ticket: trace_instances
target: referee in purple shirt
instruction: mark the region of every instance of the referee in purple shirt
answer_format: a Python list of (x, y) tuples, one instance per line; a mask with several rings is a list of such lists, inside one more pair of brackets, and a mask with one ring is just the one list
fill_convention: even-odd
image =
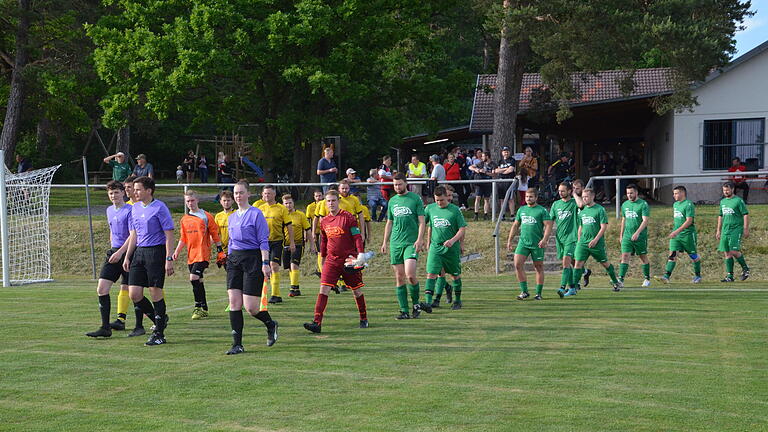
[[(166, 343), (164, 333), (168, 320), (163, 292), (165, 276), (174, 274), (172, 254), (174, 250), (173, 221), (168, 207), (162, 202), (153, 198), (156, 183), (150, 177), (142, 176), (134, 180), (135, 203), (132, 208), (128, 246), (122, 268), (129, 273), (129, 294), (136, 307), (153, 320), (155, 329), (145, 345), (150, 346), (160, 345)], [(144, 287), (149, 287), (152, 303), (144, 295)]]
[(228, 216), (228, 231), (229, 235), (227, 265), (227, 286), (229, 302), (229, 313), (233, 338), (233, 345), (225, 354), (230, 355), (243, 353), (242, 338), (244, 323), (242, 308), (243, 304), (248, 313), (265, 324), (267, 331), (267, 346), (273, 346), (278, 337), (278, 323), (272, 319), (267, 310), (260, 311), (261, 295), (265, 277), (269, 278), (271, 274), (269, 255), (269, 228), (262, 212), (249, 204), (249, 184), (245, 181), (239, 181), (234, 187), (234, 199), (238, 206), (237, 210)]

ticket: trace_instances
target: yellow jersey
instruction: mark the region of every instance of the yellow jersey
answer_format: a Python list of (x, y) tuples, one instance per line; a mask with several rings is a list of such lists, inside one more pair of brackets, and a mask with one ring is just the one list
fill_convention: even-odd
[(260, 206), (266, 203), (261, 199), (259, 199), (253, 203), (252, 206), (257, 208), (262, 207)]
[[(349, 195), (345, 197), (340, 195), (339, 207), (344, 210), (356, 216), (363, 211), (363, 207), (357, 197), (353, 195)], [(321, 200), (318, 204), (315, 210), (315, 215), (322, 217), (327, 216), (328, 212), (327, 206), (325, 204), (325, 200)]]
[(125, 203), (129, 205), (134, 205), (135, 203), (134, 204), (133, 200), (129, 200)]
[(228, 244), (228, 216), (235, 212), (235, 209), (233, 209), (228, 212), (224, 210), (218, 213), (214, 216), (214, 220), (218, 226), (219, 230), (219, 235), (222, 245), (223, 249), (226, 253)]
[(362, 209), (364, 217), (364, 221), (368, 222), (372, 221), (371, 220), (370, 212), (367, 206), (362, 206)]
[(285, 241), (284, 231), (286, 226), (291, 224), (290, 214), (285, 206), (277, 202), (271, 205), (264, 203), (258, 207), (261, 210), (265, 217), (270, 230), (268, 241)]
[[(317, 202), (312, 202), (307, 206), (306, 211), (306, 217), (310, 224), (311, 226), (311, 222), (315, 215), (316, 208), (319, 203)], [(314, 234), (319, 235), (320, 233), (320, 227), (318, 224), (317, 226)]]
[[(305, 214), (298, 210), (292, 211), (294, 212), (289, 212), (289, 216), (294, 232), (294, 242), (296, 245), (300, 245), (304, 243), (304, 231), (310, 229), (311, 225), (308, 220)], [(284, 229), (284, 236), (287, 240), (288, 236), (287, 225)]]

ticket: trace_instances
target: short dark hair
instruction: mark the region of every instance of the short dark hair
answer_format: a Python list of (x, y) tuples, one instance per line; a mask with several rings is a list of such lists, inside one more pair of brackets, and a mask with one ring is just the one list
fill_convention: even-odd
[(640, 190), (639, 189), (637, 185), (633, 183), (629, 184), (628, 184), (625, 189), (634, 189), (636, 192)]
[(233, 199), (233, 195), (232, 191), (228, 190), (225, 190), (220, 192), (219, 196), (222, 198), (226, 197), (230, 199)]
[(732, 189), (736, 188), (735, 187), (734, 183), (729, 181), (723, 184), (722, 187), (726, 187)]
[(571, 183), (566, 181), (564, 181), (560, 183), (559, 186), (563, 186), (566, 187), (567, 190), (571, 190), (573, 189)]
[(577, 185), (584, 186), (584, 184), (583, 180), (579, 179), (575, 179), (574, 181), (573, 179), (572, 185)]
[(529, 187), (526, 192), (526, 193), (530, 192), (537, 196), (538, 196), (538, 188), (534, 187)]
[(125, 189), (124, 185), (120, 182), (115, 180), (110, 180), (106, 185), (106, 189), (109, 190), (118, 190), (125, 191)]
[(239, 185), (245, 188), (245, 190), (249, 192), (250, 190), (250, 185), (248, 181), (242, 179), (235, 183), (235, 186)]
[(322, 189), (318, 188), (314, 188), (313, 190), (313, 194), (316, 193), (323, 193)]
[(122, 182), (127, 183), (133, 183), (136, 179), (137, 178), (135, 175), (131, 174)]
[(403, 173), (398, 173), (394, 175), (393, 180), (402, 180), (407, 182), (406, 177)]
[(685, 186), (681, 185), (678, 185), (674, 187), (673, 190), (677, 190), (682, 191), (682, 192), (687, 194), (687, 190)]
[(434, 192), (433, 191), (434, 196), (446, 196), (447, 194), (447, 189), (446, 187), (442, 185), (439, 185), (435, 187)]
[(331, 184), (328, 186), (328, 190), (338, 191), (338, 184)]
[(262, 186), (262, 190), (269, 189), (276, 190), (274, 186), (270, 184), (269, 184)]
[(143, 188), (147, 189), (151, 189), (153, 195), (156, 188), (156, 187), (155, 183), (153, 179), (147, 176), (142, 176), (137, 178), (132, 182), (135, 183), (133, 184), (138, 183), (142, 184)]
[(740, 157), (736, 156), (737, 157), (733, 157), (732, 160), (732, 161), (735, 160), (739, 162), (741, 162), (741, 161)]

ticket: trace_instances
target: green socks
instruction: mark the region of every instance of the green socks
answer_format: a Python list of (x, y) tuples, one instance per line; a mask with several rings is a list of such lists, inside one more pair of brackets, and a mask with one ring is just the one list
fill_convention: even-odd
[(436, 289), (436, 293), (435, 300), (440, 301), (446, 285), (446, 280), (444, 276), (440, 276), (437, 278)]
[(571, 286), (574, 289), (581, 279), (584, 273), (584, 268), (574, 268), (572, 281)]
[(571, 280), (573, 276), (573, 268), (569, 267), (562, 269), (561, 281), (560, 286), (564, 287), (571, 284)]
[(454, 297), (454, 302), (461, 302), (462, 286), (462, 281), (459, 277), (459, 279), (455, 279), (453, 283)]
[(734, 263), (734, 259), (732, 258), (726, 258), (725, 261), (726, 272), (728, 276), (733, 276)]
[(401, 312), (405, 313), (409, 313), (406, 285), (396, 287), (396, 292), (398, 304)]
[(536, 295), (540, 296), (542, 294), (543, 288), (543, 284), (537, 284), (536, 287)]
[[(668, 278), (669, 277), (671, 276), (674, 270), (676, 265), (676, 261), (668, 261), (665, 268), (665, 274)], [(694, 265), (694, 269), (696, 265), (697, 264), (699, 264), (699, 269), (700, 267), (700, 263), (695, 262)]]
[(435, 279), (431, 279), (427, 278), (425, 284), (425, 300), (427, 304), (431, 305), (433, 301), (433, 294), (436, 284), (437, 280)]
[(528, 285), (527, 281), (523, 281), (525, 282), (519, 282), (519, 287), (520, 285), (521, 292), (526, 293), (528, 292)]
[(413, 285), (408, 284), (408, 291), (409, 289), (411, 299), (413, 304), (415, 305), (419, 303), (419, 285), (418, 283)]
[(648, 264), (642, 264), (641, 266), (643, 274), (645, 279), (650, 280), (650, 263)]
[(622, 280), (623, 280), (627, 273), (629, 268), (629, 264), (627, 263), (620, 263), (619, 270), (618, 278)]
[(736, 259), (736, 260), (742, 268), (744, 271), (749, 270), (749, 268), (746, 262), (743, 254), (737, 258)]
[(701, 262), (699, 261), (694, 261), (693, 264), (694, 272), (695, 276), (700, 277), (701, 275)]
[(606, 271), (609, 276), (611, 280), (614, 284), (618, 282), (616, 276), (615, 270), (613, 265), (611, 264), (606, 270)]

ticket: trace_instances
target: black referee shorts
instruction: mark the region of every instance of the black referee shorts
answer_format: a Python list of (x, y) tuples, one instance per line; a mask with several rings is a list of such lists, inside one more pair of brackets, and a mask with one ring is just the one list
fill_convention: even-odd
[(289, 270), (292, 263), (293, 264), (300, 265), (303, 249), (303, 244), (295, 244), (295, 251), (292, 253), (289, 246), (284, 246), (282, 254), (282, 259), (281, 261), (284, 269)]
[(122, 278), (121, 285), (128, 285), (128, 272), (123, 271), (123, 265), (124, 255), (122, 255), (117, 263), (110, 263), (109, 258), (120, 248), (111, 248), (106, 251), (106, 255), (105, 260), (102, 266), (99, 278), (112, 281), (114, 283), (116, 283), (118, 279)]
[(204, 262), (197, 262), (188, 265), (189, 270), (189, 274), (193, 274), (198, 276), (201, 280), (203, 278), (203, 274), (205, 270), (209, 267), (209, 262), (208, 262), (202, 261)]
[(227, 261), (227, 289), (234, 289), (241, 290), (245, 295), (256, 296), (261, 296), (264, 279), (264, 275), (261, 269), (262, 265), (261, 250), (235, 250), (230, 252)]
[(277, 241), (269, 241), (269, 247), (270, 251), (269, 256), (270, 261), (276, 263), (280, 265), (283, 252), (283, 243), (282, 239)]
[(164, 284), (165, 276), (166, 250), (165, 245), (157, 245), (148, 247), (137, 247), (132, 258), (129, 271), (129, 285), (134, 286), (163, 288)]

